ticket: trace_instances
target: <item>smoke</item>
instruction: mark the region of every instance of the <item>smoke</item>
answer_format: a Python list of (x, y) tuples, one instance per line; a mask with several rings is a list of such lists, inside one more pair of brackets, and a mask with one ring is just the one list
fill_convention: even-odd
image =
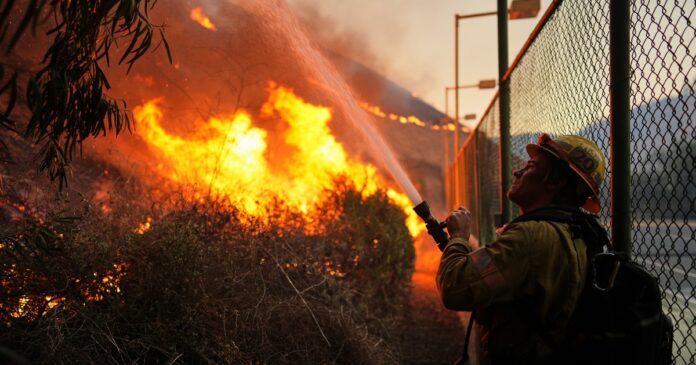
[(379, 58), (371, 48), (368, 36), (352, 29), (341, 28), (335, 21), (323, 15), (315, 4), (303, 2), (291, 4), (298, 18), (304, 27), (308, 36), (324, 49), (337, 53), (343, 56), (359, 62), (375, 70), (382, 72), (387, 71), (388, 64)]

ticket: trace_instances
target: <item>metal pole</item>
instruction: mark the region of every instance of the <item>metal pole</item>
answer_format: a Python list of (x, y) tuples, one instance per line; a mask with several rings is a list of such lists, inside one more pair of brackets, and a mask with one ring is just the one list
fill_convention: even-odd
[(622, 251), (631, 256), (631, 182), (630, 159), (630, 65), (630, 9), (625, 0), (610, 0), (610, 7), (610, 136), (611, 178), (611, 226), (612, 240), (617, 251)]
[(471, 132), (474, 134), (472, 139), (474, 151), (473, 150), (474, 158), (474, 166), (473, 170), (474, 176), (474, 198), (473, 200), (476, 205), (475, 207), (471, 207), (475, 214), (476, 223), (477, 231), (476, 237), (479, 242), (483, 241), (482, 240), (481, 233), (481, 210), (480, 187), (479, 164), (479, 157), (478, 148), (479, 138), (478, 129), (475, 129)]
[(506, 194), (510, 187), (511, 183), (511, 164), (510, 160), (511, 148), (510, 125), (510, 95), (509, 80), (503, 79), (508, 67), (508, 36), (507, 19), (508, 15), (507, 6), (507, 0), (497, 0), (498, 40), (499, 85), (500, 89), (499, 104), (500, 126), (500, 163), (501, 185), (501, 223), (507, 223), (511, 218), (511, 206)]
[(457, 15), (457, 18), (460, 19), (466, 19), (480, 17), (496, 15), (499, 13), (496, 11), (490, 11), (492, 12), (487, 12), (477, 13), (462, 15)]
[(447, 128), (450, 120), (448, 94), (449, 96), (449, 88), (445, 86), (445, 117), (442, 122), (443, 140), (443, 148), (444, 156), (443, 167), (444, 165), (443, 173), (445, 188), (445, 208), (448, 209), (450, 208), (450, 199), (451, 201), (449, 174), (448, 175), (449, 165), (449, 140), (448, 136), (449, 132)]
[(453, 151), (454, 155), (454, 161), (453, 167), (454, 180), (453, 198), (455, 208), (459, 207), (459, 172), (457, 166), (457, 158), (459, 147), (459, 72), (459, 21), (459, 17), (456, 13), (454, 17), (455, 27), (455, 92), (454, 109), (455, 113), (454, 120), (455, 127), (454, 134), (454, 147)]
[(449, 123), (450, 118), (449, 111), (448, 88), (445, 88), (445, 118), (442, 125), (444, 140), (443, 148), (444, 152), (444, 164), (447, 168), (449, 165), (449, 158), (450, 154), (449, 149), (449, 140), (448, 136), (449, 132), (447, 128)]

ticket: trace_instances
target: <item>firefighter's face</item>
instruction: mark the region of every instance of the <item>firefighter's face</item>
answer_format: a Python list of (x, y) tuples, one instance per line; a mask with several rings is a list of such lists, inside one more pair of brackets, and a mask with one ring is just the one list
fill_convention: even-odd
[(550, 167), (550, 157), (543, 153), (537, 153), (537, 155), (529, 159), (524, 167), (513, 172), (513, 182), (507, 194), (508, 198), (519, 206), (524, 211), (525, 211), (549, 200), (549, 192), (544, 181)]

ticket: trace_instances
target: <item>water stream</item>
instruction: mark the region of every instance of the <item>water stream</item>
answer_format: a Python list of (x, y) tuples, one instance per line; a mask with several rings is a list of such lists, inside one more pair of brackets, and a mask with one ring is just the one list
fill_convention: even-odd
[(350, 88), (333, 66), (312, 44), (302, 29), (293, 12), (284, 1), (252, 0), (244, 0), (240, 5), (261, 17), (270, 31), (279, 36), (287, 39), (287, 44), (295, 53), (298, 58), (323, 86), (326, 92), (336, 107), (344, 112), (346, 117), (366, 139), (373, 155), (390, 173), (410, 199), (414, 206), (423, 201), (420, 195), (391, 150), (379, 132), (370, 122), (371, 116), (360, 107)]

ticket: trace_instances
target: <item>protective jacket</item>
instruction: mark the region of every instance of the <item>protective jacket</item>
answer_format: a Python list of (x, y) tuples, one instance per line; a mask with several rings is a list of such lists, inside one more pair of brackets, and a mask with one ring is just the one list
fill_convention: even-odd
[(475, 319), (480, 328), (480, 341), (484, 355), (490, 364), (543, 364), (548, 362), (555, 344), (562, 341), (585, 282), (587, 267), (586, 243), (580, 238), (573, 238), (568, 224), (545, 221), (525, 221), (508, 225), (493, 243), (474, 251), (463, 238), (452, 238), (444, 250), (437, 276), (437, 284), (444, 304), (448, 309), (464, 311), (475, 310)]

